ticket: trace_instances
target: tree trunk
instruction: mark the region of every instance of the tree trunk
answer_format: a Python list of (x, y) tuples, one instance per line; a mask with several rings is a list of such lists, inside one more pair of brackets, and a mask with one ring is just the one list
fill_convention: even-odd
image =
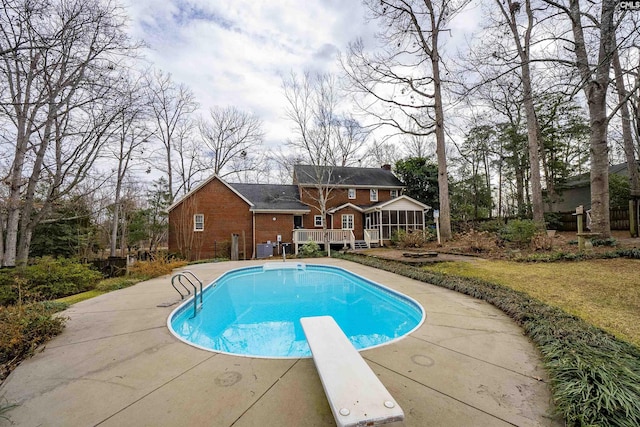
[(115, 258), (117, 249), (117, 239), (119, 219), (119, 199), (120, 198), (116, 197), (116, 201), (114, 204), (114, 208), (112, 228), (111, 232), (110, 251), (110, 256)]
[(622, 136), (625, 155), (628, 169), (630, 189), (631, 196), (640, 196), (640, 176), (635, 155), (635, 150), (631, 127), (631, 118), (628, 106), (628, 102), (626, 98), (628, 94), (625, 85), (623, 77), (623, 73), (617, 48), (613, 55), (612, 60), (615, 76), (616, 87), (618, 94), (619, 103), (621, 104), (620, 112), (622, 121)]
[(570, 0), (569, 10), (574, 38), (577, 67), (584, 82), (584, 90), (588, 105), (591, 131), (589, 141), (590, 145), (591, 163), (590, 175), (591, 185), (591, 231), (599, 233), (605, 238), (611, 236), (610, 221), (608, 179), (608, 149), (607, 136), (608, 120), (606, 107), (606, 95), (609, 83), (609, 74), (611, 63), (611, 58), (614, 51), (614, 40), (615, 28), (613, 22), (613, 15), (617, 2), (613, 0), (604, 0), (602, 4), (600, 28), (599, 52), (595, 70), (590, 67), (581, 20), (581, 14), (579, 0)]
[(515, 15), (518, 8), (509, 0), (508, 3), (509, 11), (507, 12), (498, 0), (498, 4), (501, 8), (503, 14), (508, 21), (517, 49), (520, 60), (521, 75), (523, 87), (523, 100), (527, 125), (528, 148), (530, 168), (531, 198), (532, 205), (533, 219), (536, 223), (544, 225), (544, 208), (542, 194), (540, 168), (540, 161), (539, 126), (535, 110), (533, 99), (533, 93), (531, 84), (530, 63), (530, 47), (531, 33), (534, 22), (530, 0), (526, 0), (525, 5), (528, 20), (524, 36), (524, 45), (522, 45)]
[[(19, 135), (16, 139), (16, 150), (10, 176), (10, 188), (7, 206), (7, 217), (6, 236), (2, 266), (16, 266), (16, 261), (19, 223), (21, 215), (21, 187), (25, 156), (28, 136), (23, 135)], [(24, 120), (20, 118), (18, 129), (23, 130), (26, 125)]]
[(444, 114), (442, 101), (440, 72), (439, 67), (438, 40), (436, 27), (433, 25), (434, 31), (432, 39), (432, 47), (433, 51), (431, 57), (433, 72), (434, 96), (435, 124), (436, 146), (438, 169), (438, 178), (440, 222), (440, 231), (442, 239), (447, 240), (452, 238), (450, 211), (450, 202), (448, 186), (448, 180), (444, 124)]
[(525, 97), (524, 100), (527, 123), (528, 139), (528, 148), (530, 167), (531, 196), (533, 219), (537, 224), (544, 224), (544, 208), (542, 194), (539, 153), (538, 133), (539, 135), (538, 123), (533, 102), (530, 76), (527, 63), (526, 67), (523, 65), (522, 73)]
[(501, 160), (498, 165), (498, 206), (497, 217), (502, 219), (503, 215), (503, 178), (502, 167), (503, 163), (502, 158), (502, 148), (500, 155)]
[(592, 232), (600, 233), (603, 238), (610, 237), (610, 219), (608, 166), (609, 168), (608, 155), (607, 130), (606, 109), (606, 86), (603, 88), (593, 90), (591, 100), (594, 101), (590, 109), (590, 117), (591, 131), (590, 140), (591, 162), (590, 178), (591, 182), (591, 224), (590, 228)]
[(522, 168), (518, 159), (518, 164), (515, 171), (516, 179), (516, 186), (517, 208), (517, 216), (522, 219), (526, 213), (525, 199), (524, 188), (524, 168)]

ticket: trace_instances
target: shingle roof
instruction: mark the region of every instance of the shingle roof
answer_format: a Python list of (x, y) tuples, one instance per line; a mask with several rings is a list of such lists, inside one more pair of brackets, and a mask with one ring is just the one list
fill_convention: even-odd
[(394, 187), (399, 188), (405, 186), (391, 171), (380, 168), (338, 167), (318, 167), (310, 165), (295, 165), (294, 172), (296, 182), (302, 185), (312, 185), (318, 183), (318, 177), (321, 177), (323, 183), (326, 183), (339, 186), (349, 186)]
[(228, 184), (254, 204), (252, 210), (309, 210), (308, 206), (301, 203), (299, 199), (299, 193), (297, 185), (252, 184), (232, 183)]
[[(558, 186), (558, 189), (565, 189), (582, 187), (586, 187), (590, 186), (590, 171), (582, 174), (576, 175), (568, 178), (565, 182)], [(627, 163), (622, 163), (610, 166), (608, 170), (609, 175), (613, 174), (617, 174), (624, 175), (628, 176)], [(638, 163), (640, 167), (640, 162), (638, 162)]]

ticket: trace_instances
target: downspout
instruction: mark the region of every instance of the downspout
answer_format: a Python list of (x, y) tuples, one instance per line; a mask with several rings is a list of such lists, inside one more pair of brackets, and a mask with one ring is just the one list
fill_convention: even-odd
[(253, 248), (252, 259), (256, 259), (256, 229), (255, 216), (255, 212), (256, 211), (252, 212), (252, 232)]

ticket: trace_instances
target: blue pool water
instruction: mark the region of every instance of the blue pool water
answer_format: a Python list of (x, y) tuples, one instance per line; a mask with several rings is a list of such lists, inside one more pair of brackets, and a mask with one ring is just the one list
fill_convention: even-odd
[(190, 344), (206, 349), (226, 353), (249, 356), (286, 358), (311, 356), (299, 319), (303, 317), (329, 315), (333, 317), (357, 349), (368, 348), (388, 343), (409, 333), (420, 325), (424, 317), (422, 307), (412, 299), (340, 268), (320, 265), (289, 265), (282, 270), (273, 262), (265, 266), (249, 267), (227, 272), (205, 289), (202, 309), (193, 319), (193, 301), (188, 301), (176, 309), (169, 318), (168, 326), (177, 337)]

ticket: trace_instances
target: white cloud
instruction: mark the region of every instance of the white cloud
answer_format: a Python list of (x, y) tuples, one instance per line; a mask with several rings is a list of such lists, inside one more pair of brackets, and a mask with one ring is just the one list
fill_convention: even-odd
[(256, 114), (265, 121), (267, 143), (280, 144), (288, 137), (290, 125), (283, 117), (284, 101), (281, 89), (281, 77), (292, 71), (300, 73), (306, 70), (323, 72), (335, 69), (336, 54), (357, 37), (371, 38), (373, 31), (364, 24), (364, 13), (360, 2), (316, 0), (301, 2), (294, 0), (275, 0), (267, 2), (251, 0), (229, 0), (225, 1), (195, 0), (158, 1), (154, 0), (125, 0), (131, 19), (130, 26), (133, 37), (144, 40), (149, 46), (148, 59), (157, 67), (171, 73), (176, 81), (187, 84), (194, 92), (204, 111), (214, 105), (233, 105)]

